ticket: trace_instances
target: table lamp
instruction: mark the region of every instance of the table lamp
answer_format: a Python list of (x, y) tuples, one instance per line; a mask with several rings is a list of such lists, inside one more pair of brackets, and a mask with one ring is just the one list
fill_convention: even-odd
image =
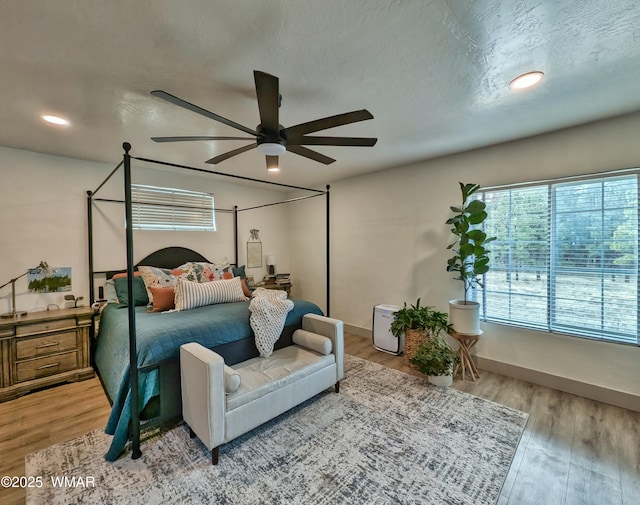
[(10, 284), (12, 285), (11, 311), (7, 313), (0, 314), (1, 318), (5, 319), (23, 316), (27, 314), (27, 311), (16, 311), (15, 290), (15, 282), (19, 279), (26, 275), (32, 270), (38, 269), (44, 272), (46, 276), (55, 271), (49, 267), (49, 266), (45, 261), (41, 261), (37, 267), (33, 269), (29, 269), (25, 272), (15, 278), (0, 286), (0, 290), (1, 289)]
[(276, 268), (275, 266), (276, 262), (276, 258), (275, 255), (268, 255), (266, 257), (267, 271), (269, 276), (275, 276), (275, 272)]

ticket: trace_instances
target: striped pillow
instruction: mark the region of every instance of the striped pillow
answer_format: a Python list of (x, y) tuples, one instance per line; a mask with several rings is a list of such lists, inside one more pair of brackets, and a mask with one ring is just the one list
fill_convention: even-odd
[(223, 280), (201, 283), (189, 281), (183, 278), (177, 278), (175, 289), (175, 307), (176, 311), (193, 309), (201, 306), (232, 302), (246, 301), (248, 299), (244, 295), (240, 277), (235, 277), (228, 280)]

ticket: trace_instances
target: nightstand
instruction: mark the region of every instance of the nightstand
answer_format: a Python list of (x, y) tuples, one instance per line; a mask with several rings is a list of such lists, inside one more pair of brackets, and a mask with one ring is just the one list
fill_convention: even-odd
[(259, 288), (279, 290), (287, 291), (287, 296), (289, 296), (292, 287), (292, 283), (282, 284), (278, 284), (273, 281), (269, 280), (264, 282), (264, 284), (255, 286), (251, 289)]
[(94, 371), (90, 366), (89, 333), (94, 313), (90, 306), (71, 309), (64, 309), (31, 313), (21, 317), (0, 320), (0, 402), (16, 398), (36, 389), (61, 383), (84, 380), (94, 376)]

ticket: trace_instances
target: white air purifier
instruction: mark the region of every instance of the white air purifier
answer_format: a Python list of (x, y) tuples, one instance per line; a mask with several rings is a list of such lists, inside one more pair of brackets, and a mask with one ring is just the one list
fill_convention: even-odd
[(404, 334), (397, 338), (391, 333), (390, 326), (394, 319), (395, 313), (402, 308), (394, 305), (381, 304), (374, 306), (373, 311), (372, 339), (374, 348), (381, 351), (396, 355), (401, 354), (404, 350)]

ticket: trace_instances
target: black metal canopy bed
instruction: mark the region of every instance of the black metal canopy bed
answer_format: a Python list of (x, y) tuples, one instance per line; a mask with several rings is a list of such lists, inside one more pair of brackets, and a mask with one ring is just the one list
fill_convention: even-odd
[[(95, 302), (95, 274), (110, 276), (115, 272), (94, 271), (93, 207), (99, 202), (123, 203), (125, 207), (126, 265), (119, 280), (121, 299), (119, 304), (108, 303), (101, 313), (99, 335), (96, 341), (94, 357), (95, 366), (112, 405), (112, 410), (105, 432), (114, 435), (111, 446), (105, 458), (112, 461), (120, 457), (128, 441), (132, 443), (132, 459), (140, 457), (140, 432), (142, 420), (152, 425), (180, 421), (181, 415), (180, 377), (178, 356), (180, 345), (194, 341), (214, 350), (223, 356), (227, 364), (234, 364), (259, 355), (249, 321), (249, 302), (244, 300), (200, 306), (189, 310), (148, 312), (144, 302), (138, 303), (139, 296), (144, 287), (136, 271), (139, 267), (172, 269), (191, 262), (211, 262), (196, 251), (182, 247), (163, 248), (135, 263), (132, 221), (131, 159), (144, 162), (284, 187), (311, 192), (310, 195), (243, 209), (215, 209), (216, 212), (228, 212), (233, 214), (234, 244), (234, 264), (238, 265), (238, 213), (272, 205), (276, 205), (324, 195), (326, 204), (326, 316), (330, 309), (329, 268), (329, 186), (324, 190), (305, 188), (131, 156), (129, 143), (124, 143), (124, 158), (94, 191), (87, 191), (89, 279), (91, 304)], [(301, 326), (302, 316), (307, 313), (323, 314), (321, 309), (313, 302), (293, 299), (294, 308), (288, 313), (281, 336), (274, 348), (290, 345), (293, 332)], [(96, 194), (121, 167), (124, 172), (124, 200), (98, 198)]]

